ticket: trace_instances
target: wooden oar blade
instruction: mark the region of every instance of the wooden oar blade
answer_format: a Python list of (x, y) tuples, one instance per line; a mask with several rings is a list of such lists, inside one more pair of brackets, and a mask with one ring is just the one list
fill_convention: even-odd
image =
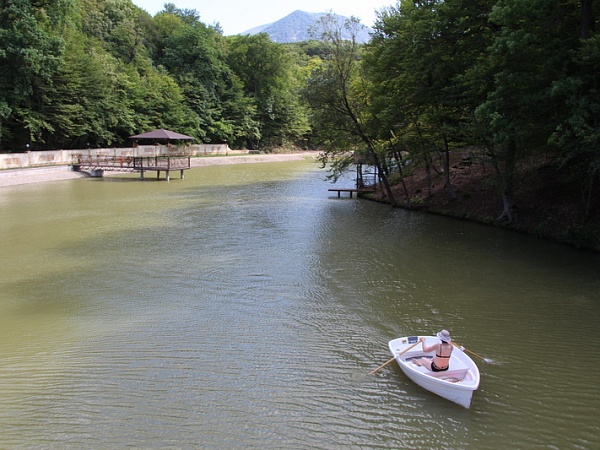
[(493, 362), (491, 359), (485, 358), (470, 350), (460, 345), (453, 342), (451, 344), (458, 348), (462, 351), (465, 351), (480, 359), (485, 362), (489, 363)]
[(397, 354), (385, 363), (375, 369), (368, 374), (372, 374), (376, 372), (382, 368), (386, 366), (392, 362), (398, 357), (405, 353), (420, 343), (420, 341), (417, 341), (409, 347)]

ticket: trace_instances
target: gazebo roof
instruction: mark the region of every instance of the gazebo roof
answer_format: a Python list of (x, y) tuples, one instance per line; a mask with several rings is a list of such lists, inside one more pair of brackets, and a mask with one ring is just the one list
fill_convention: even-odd
[(175, 140), (194, 140), (195, 138), (168, 130), (162, 129), (156, 129), (156, 130), (141, 134), (130, 136), (130, 139), (152, 139)]

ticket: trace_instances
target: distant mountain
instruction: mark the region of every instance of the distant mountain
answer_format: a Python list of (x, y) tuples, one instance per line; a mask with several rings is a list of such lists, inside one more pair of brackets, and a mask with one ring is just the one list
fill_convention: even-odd
[[(273, 42), (282, 43), (286, 43), (306, 41), (314, 39), (309, 33), (309, 29), (315, 25), (320, 18), (329, 13), (311, 13), (298, 10), (273, 23), (258, 26), (239, 34), (246, 35), (252, 35), (264, 32), (268, 34)], [(364, 43), (368, 42), (370, 38), (369, 34), (370, 28), (365, 26), (356, 37), (357, 42)], [(333, 16), (341, 23), (349, 18), (334, 14)], [(344, 30), (345, 35), (344, 38), (350, 39), (350, 35)]]

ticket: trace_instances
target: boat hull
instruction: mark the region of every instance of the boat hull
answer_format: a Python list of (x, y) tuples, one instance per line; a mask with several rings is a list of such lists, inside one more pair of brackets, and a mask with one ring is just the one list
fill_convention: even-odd
[[(389, 347), (402, 371), (414, 382), (421, 387), (437, 395), (467, 408), (471, 407), (472, 394), (479, 388), (480, 376), (478, 368), (471, 358), (458, 348), (454, 349), (451, 356), (448, 370), (441, 372), (432, 372), (427, 369), (412, 362), (413, 358), (428, 357), (434, 357), (434, 352), (425, 353), (421, 344), (413, 345), (419, 341), (420, 336), (409, 336), (395, 339), (389, 342)], [(425, 345), (430, 346), (439, 342), (439, 338), (432, 336), (423, 336), (426, 340)]]

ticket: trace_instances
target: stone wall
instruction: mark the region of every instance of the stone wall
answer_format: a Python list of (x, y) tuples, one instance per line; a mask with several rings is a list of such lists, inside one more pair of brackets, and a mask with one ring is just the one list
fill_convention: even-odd
[(65, 150), (31, 151), (24, 153), (0, 153), (0, 169), (9, 169), (65, 165), (70, 165), (74, 157), (79, 155), (113, 157), (150, 156), (173, 156), (177, 155), (192, 156), (226, 155), (236, 153), (230, 149), (227, 144), (199, 144), (186, 146), (164, 145), (152, 145), (120, 148), (83, 149)]

